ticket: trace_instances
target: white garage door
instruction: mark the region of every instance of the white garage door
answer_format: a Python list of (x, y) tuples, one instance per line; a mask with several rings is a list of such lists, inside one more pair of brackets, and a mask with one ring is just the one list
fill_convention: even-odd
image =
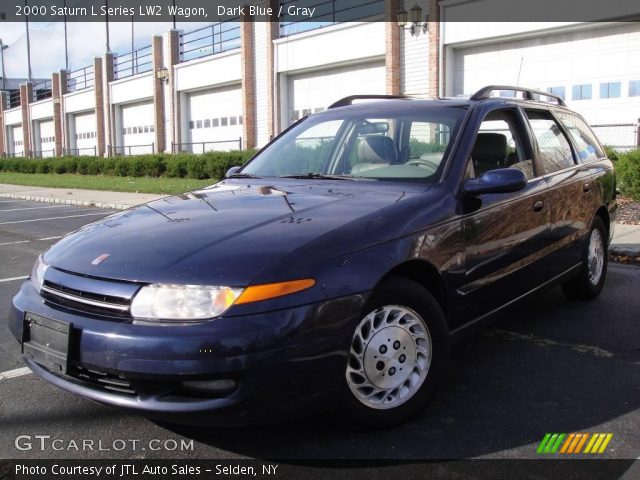
[(384, 94), (386, 90), (386, 77), (384, 63), (376, 62), (324, 70), (289, 76), (287, 81), (288, 97), (288, 110), (287, 117), (289, 124), (304, 116), (321, 111), (334, 102), (344, 97), (359, 94)]
[(188, 124), (189, 138), (188, 142), (192, 143), (190, 150), (196, 153), (215, 150), (230, 150), (240, 148), (240, 139), (242, 135), (242, 111), (241, 88), (237, 86), (223, 88), (191, 93), (188, 97)]
[(46, 157), (55, 156), (55, 134), (54, 123), (52, 119), (47, 120), (42, 120), (38, 122), (39, 138), (39, 147), (35, 149), (39, 151), (39, 156)]
[(121, 110), (122, 114), (122, 144), (125, 148), (119, 148), (119, 153), (123, 153), (127, 155), (136, 154), (152, 153), (154, 149), (155, 134), (154, 131), (154, 111), (152, 102), (146, 102), (123, 106)]
[(23, 132), (22, 126), (8, 126), (12, 152), (13, 156), (19, 157), (24, 155)]
[[(640, 25), (636, 22), (623, 22), (619, 25), (603, 28), (591, 28), (552, 34), (541, 34), (531, 38), (502, 41), (498, 43), (453, 49), (453, 84), (447, 86), (447, 93), (455, 96), (473, 93), (485, 85), (519, 85), (556, 93), (564, 97), (570, 108), (577, 110), (591, 123), (635, 123), (638, 117), (640, 97), (627, 97), (630, 80), (639, 78), (640, 42), (628, 40), (632, 38), (640, 38)], [(620, 96), (616, 98), (601, 98), (600, 85), (608, 82), (620, 82)], [(448, 53), (447, 62), (451, 59)]]
[(75, 146), (74, 148), (78, 150), (73, 152), (82, 155), (95, 155), (96, 151), (95, 148), (97, 144), (96, 119), (95, 113), (92, 112), (88, 113), (81, 113), (73, 115), (74, 134)]

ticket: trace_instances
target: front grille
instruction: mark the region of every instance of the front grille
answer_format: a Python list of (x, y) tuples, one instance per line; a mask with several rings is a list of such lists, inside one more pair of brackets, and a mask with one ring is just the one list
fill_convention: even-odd
[(71, 370), (68, 375), (80, 381), (85, 385), (104, 390), (133, 396), (138, 395), (136, 391), (125, 377), (121, 375), (117, 375), (76, 365)]
[(83, 312), (101, 316), (118, 317), (130, 318), (130, 308), (131, 300), (126, 298), (99, 294), (78, 290), (47, 280), (45, 280), (41, 288), (40, 294), (47, 302), (55, 305)]

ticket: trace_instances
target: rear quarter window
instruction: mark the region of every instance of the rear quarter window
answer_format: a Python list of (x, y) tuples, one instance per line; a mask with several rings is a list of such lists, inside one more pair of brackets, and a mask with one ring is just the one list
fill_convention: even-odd
[(556, 111), (554, 112), (571, 136), (577, 149), (578, 162), (583, 163), (594, 161), (605, 156), (595, 135), (587, 124), (581, 118), (574, 114), (564, 111)]
[(568, 140), (558, 124), (549, 111), (525, 109), (525, 112), (538, 145), (541, 165), (545, 174), (552, 173), (575, 165), (572, 150)]

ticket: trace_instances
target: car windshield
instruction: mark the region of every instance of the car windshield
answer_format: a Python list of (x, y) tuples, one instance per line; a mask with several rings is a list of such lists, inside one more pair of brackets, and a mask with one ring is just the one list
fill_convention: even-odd
[(301, 177), (319, 179), (335, 179), (418, 180), (432, 182), (438, 182), (451, 145), (466, 111), (464, 107), (427, 107), (422, 108), (398, 109), (394, 111), (385, 108), (367, 109), (341, 109), (318, 114), (304, 119), (295, 125), (262, 151), (241, 170), (241, 174), (263, 177)]

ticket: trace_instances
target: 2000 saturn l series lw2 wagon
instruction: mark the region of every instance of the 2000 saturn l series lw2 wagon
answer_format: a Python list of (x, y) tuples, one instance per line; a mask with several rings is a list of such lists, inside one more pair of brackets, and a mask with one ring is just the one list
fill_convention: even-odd
[[(546, 286), (560, 284), (570, 299), (594, 299), (606, 279), (608, 245), (616, 209), (614, 172), (599, 143), (583, 119), (566, 108), (560, 98), (523, 88), (486, 87), (468, 99), (423, 100), (367, 96), (345, 98), (321, 113), (299, 120), (242, 167), (233, 167), (222, 182), (205, 189), (171, 197), (112, 215), (69, 234), (42, 255), (13, 301), (9, 327), (21, 345), (24, 361), (38, 376), (62, 388), (101, 403), (138, 411), (170, 422), (217, 423), (247, 421), (300, 408), (337, 405), (362, 424), (377, 426), (397, 424), (421, 409), (433, 395), (447, 364), (450, 342), (498, 310)], [(492, 97), (494, 91), (509, 91), (512, 97)]]

